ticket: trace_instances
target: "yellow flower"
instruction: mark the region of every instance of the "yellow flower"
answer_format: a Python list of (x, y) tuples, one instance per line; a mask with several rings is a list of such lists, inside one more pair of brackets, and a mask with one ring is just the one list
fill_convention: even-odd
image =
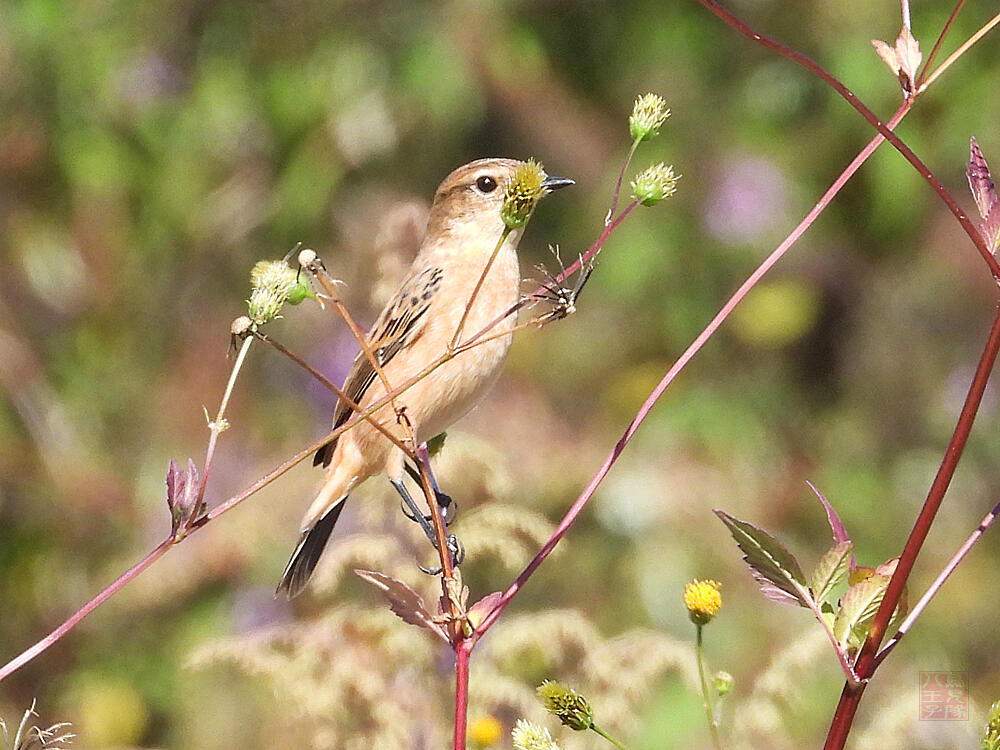
[(712, 619), (722, 606), (722, 600), (720, 590), (721, 584), (713, 580), (695, 580), (685, 585), (684, 593), (684, 603), (688, 610), (691, 620), (697, 625), (705, 625)]
[(468, 730), (468, 735), (473, 744), (481, 748), (486, 748), (497, 744), (502, 739), (502, 726), (500, 721), (492, 715), (484, 715), (473, 720), (470, 724)]

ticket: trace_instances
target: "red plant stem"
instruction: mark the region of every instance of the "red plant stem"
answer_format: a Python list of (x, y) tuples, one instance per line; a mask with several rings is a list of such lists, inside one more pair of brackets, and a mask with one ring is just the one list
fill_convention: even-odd
[(993, 523), (1000, 512), (1000, 503), (997, 503), (989, 513), (985, 516), (976, 529), (963, 544), (947, 564), (932, 584), (906, 617), (885, 647), (880, 650), (874, 660), (873, 669), (877, 668), (905, 635), (943, 585), (972, 548)]
[[(710, 338), (747, 294), (778, 261), (816, 219), (834, 197), (866, 160), (885, 139), (879, 134), (856, 156), (810, 211), (789, 235), (743, 283), (695, 340), (678, 359), (645, 401), (597, 472), (563, 517), (553, 534), (505, 592), (495, 608), (486, 616), (471, 638), (473, 645), (492, 627), (513, 598), (574, 523), (655, 404), (677, 376)], [(905, 102), (889, 123), (889, 127), (896, 127), (910, 108)]]
[[(855, 670), (861, 680), (869, 680), (876, 666), (875, 657), (892, 613), (896, 607), (907, 579), (924, 542), (959, 462), (1000, 348), (1000, 305), (996, 310), (990, 332), (957, 423), (941, 464), (901, 555), (882, 602), (872, 622), (869, 633), (856, 662)], [(857, 686), (845, 684), (824, 746), (825, 750), (838, 750), (844, 746), (865, 687), (863, 683)]]
[(915, 86), (919, 90), (927, 75), (930, 68), (959, 13), (965, 4), (965, 0), (958, 0), (947, 20), (943, 26), (924, 64), (919, 73), (915, 82)]
[[(728, 12), (712, 0), (696, 0), (702, 5), (738, 32), (755, 42), (791, 60), (820, 78), (835, 90), (911, 163), (945, 203), (961, 225), (976, 247), (987, 264), (994, 278), (1000, 279), (1000, 265), (974, 225), (947, 190), (912, 150), (895, 135), (889, 127), (885, 124), (842, 83), (810, 58), (782, 44), (760, 34)], [(912, 103), (912, 97), (906, 102)]]
[(174, 543), (174, 539), (168, 538), (162, 542), (139, 562), (123, 574), (47, 636), (10, 661), (0, 669), (0, 681), (33, 659), (60, 639), (83, 619), (106, 600), (115, 594), (163, 555)]
[(454, 733), (454, 750), (466, 750), (469, 674), (469, 662), (471, 650), (473, 643), (467, 639), (461, 641), (455, 646), (456, 666), (456, 683)]

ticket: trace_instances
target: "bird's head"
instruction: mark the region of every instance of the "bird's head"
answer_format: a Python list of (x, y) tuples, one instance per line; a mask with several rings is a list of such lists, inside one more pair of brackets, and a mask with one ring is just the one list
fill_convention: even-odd
[(469, 228), (488, 233), (501, 232), (505, 225), (519, 230), (528, 219), (538, 199), (552, 191), (574, 184), (572, 179), (548, 176), (537, 162), (497, 158), (486, 158), (471, 162), (456, 169), (446, 177), (437, 189), (431, 209), (429, 229), (454, 232)]

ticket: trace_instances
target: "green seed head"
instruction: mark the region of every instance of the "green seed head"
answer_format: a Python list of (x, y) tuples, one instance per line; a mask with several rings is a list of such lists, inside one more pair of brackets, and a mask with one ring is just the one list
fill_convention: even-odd
[(670, 115), (670, 110), (666, 106), (664, 99), (656, 94), (648, 93), (637, 98), (634, 105), (632, 113), (629, 118), (629, 128), (633, 140), (640, 141), (647, 140), (657, 135), (661, 126)]

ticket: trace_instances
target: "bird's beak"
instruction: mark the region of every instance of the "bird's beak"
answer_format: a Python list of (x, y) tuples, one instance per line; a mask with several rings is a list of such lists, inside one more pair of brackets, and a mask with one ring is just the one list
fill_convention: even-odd
[(569, 178), (552, 176), (546, 176), (542, 183), (542, 187), (549, 191), (560, 189), (569, 186), (574, 185), (575, 181)]

